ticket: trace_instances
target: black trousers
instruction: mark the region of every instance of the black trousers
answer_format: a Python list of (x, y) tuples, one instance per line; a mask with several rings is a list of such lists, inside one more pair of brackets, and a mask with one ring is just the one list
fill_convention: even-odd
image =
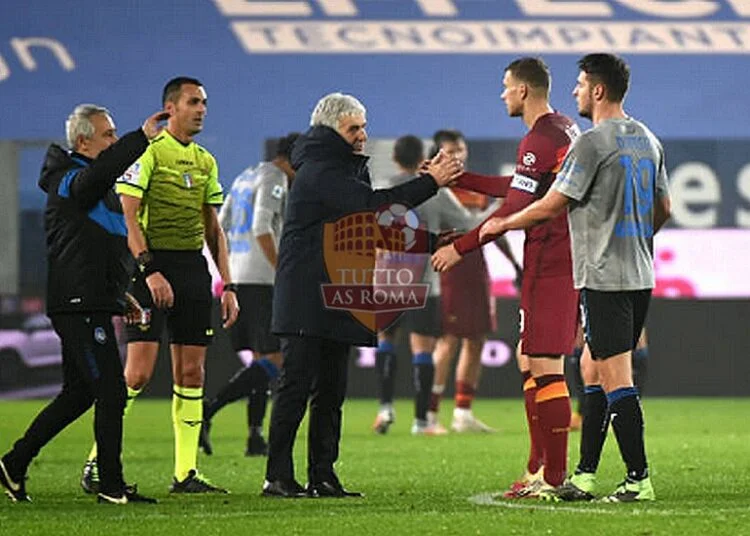
[(266, 472), (267, 481), (294, 479), (294, 469), (292, 455), (295, 438), (309, 400), (310, 408), (308, 440), (308, 482), (328, 481), (334, 474), (334, 464), (338, 457), (342, 418), (341, 408), (345, 399), (350, 345), (330, 339), (315, 337), (293, 336), (281, 338), (281, 348), (284, 360), (272, 413), (269, 436), (269, 453)]
[(37, 415), (22, 438), (17, 441), (10, 452), (2, 458), (14, 480), (24, 476), (29, 465), (43, 447), (61, 431), (95, 404), (94, 431), (98, 449), (98, 464), (101, 492), (119, 494), (124, 488), (121, 459), (123, 413), (127, 394), (123, 371), (110, 313), (90, 313), (86, 314), (61, 314), (52, 316), (53, 327), (62, 340), (62, 359), (63, 385), (61, 393)]

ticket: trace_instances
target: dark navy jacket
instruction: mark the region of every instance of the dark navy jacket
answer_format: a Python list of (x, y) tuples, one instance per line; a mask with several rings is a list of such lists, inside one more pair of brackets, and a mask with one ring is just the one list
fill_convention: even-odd
[(325, 223), (334, 221), (346, 214), (374, 209), (397, 202), (410, 206), (417, 206), (437, 193), (439, 187), (431, 176), (423, 175), (394, 188), (372, 191), (366, 157), (352, 153), (352, 147), (333, 128), (317, 126), (298, 138), (293, 148), (292, 161), (296, 174), (288, 198), (274, 288), (272, 332), (279, 335), (297, 335), (321, 337), (361, 346), (372, 346), (376, 344), (376, 335), (365, 328), (347, 312), (324, 308), (321, 284), (330, 282), (326, 274), (323, 249), (323, 229)]
[(116, 180), (148, 148), (148, 140), (140, 129), (124, 136), (93, 160), (55, 145), (49, 147), (38, 184), (47, 194), (47, 202), (44, 216), (48, 259), (47, 314), (103, 311), (121, 314), (124, 310), (124, 294), (134, 262), (127, 246), (127, 234), (121, 204), (113, 188)]

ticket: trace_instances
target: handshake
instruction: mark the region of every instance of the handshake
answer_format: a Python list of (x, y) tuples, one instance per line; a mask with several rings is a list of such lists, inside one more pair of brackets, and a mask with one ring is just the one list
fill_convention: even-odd
[(455, 158), (440, 150), (436, 156), (430, 160), (425, 160), (419, 169), (421, 173), (431, 175), (439, 187), (449, 186), (464, 172), (463, 163)]

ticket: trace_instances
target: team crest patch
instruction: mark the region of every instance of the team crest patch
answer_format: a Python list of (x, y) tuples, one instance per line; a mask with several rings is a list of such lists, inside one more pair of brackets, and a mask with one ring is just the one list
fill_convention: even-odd
[(182, 176), (184, 183), (187, 188), (192, 188), (193, 184), (192, 178), (190, 174), (185, 172)]
[(271, 194), (272, 197), (280, 200), (282, 197), (284, 192), (282, 186), (277, 184), (273, 188)]
[(100, 344), (104, 344), (107, 340), (107, 336), (105, 331), (104, 328), (100, 327), (96, 327), (94, 331), (94, 339)]
[(529, 167), (535, 164), (537, 159), (536, 155), (532, 152), (526, 152), (523, 156), (522, 160), (524, 165), (528, 167)]

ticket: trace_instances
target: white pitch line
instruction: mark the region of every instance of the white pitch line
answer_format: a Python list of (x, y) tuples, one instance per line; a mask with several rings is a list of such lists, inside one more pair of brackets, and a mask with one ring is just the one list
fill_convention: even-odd
[(650, 515), (667, 517), (678, 516), (712, 516), (743, 511), (750, 514), (750, 507), (713, 508), (709, 511), (664, 509), (650, 509), (634, 508), (630, 505), (614, 505), (610, 508), (584, 506), (578, 507), (563, 505), (559, 503), (551, 504), (541, 504), (529, 499), (519, 501), (503, 500), (500, 493), (482, 493), (468, 498), (468, 501), (478, 505), (493, 506), (510, 509), (525, 510), (537, 510), (553, 512), (569, 512), (579, 514), (616, 515), (646, 516)]

